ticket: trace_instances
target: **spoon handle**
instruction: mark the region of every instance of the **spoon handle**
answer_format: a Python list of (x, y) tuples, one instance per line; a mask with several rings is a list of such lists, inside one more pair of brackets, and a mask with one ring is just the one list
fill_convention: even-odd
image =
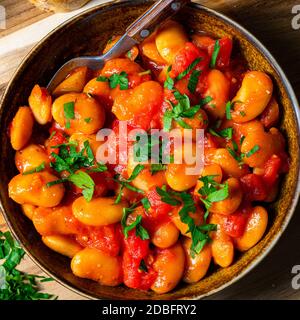
[(159, 24), (163, 22), (168, 18), (174, 15), (179, 11), (180, 11), (183, 6), (190, 2), (190, 0), (159, 0), (142, 15), (129, 26), (126, 31), (126, 34), (136, 42), (139, 43), (141, 42), (152, 33)]

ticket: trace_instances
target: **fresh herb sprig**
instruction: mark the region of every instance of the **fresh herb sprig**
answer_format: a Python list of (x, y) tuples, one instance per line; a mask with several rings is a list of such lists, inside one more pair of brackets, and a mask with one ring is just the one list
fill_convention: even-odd
[(192, 243), (190, 250), (192, 255), (200, 253), (203, 248), (207, 243), (211, 241), (209, 234), (210, 231), (216, 230), (216, 225), (212, 224), (208, 224), (196, 225), (194, 219), (190, 215), (190, 213), (196, 213), (196, 208), (195, 203), (191, 195), (185, 192), (181, 192), (181, 193), (173, 191), (167, 191), (162, 188), (157, 187), (156, 189), (157, 193), (161, 196), (161, 201), (162, 201), (173, 206), (182, 206), (179, 212), (180, 220), (188, 226), (188, 230), (187, 233), (191, 233)]
[(122, 228), (125, 238), (128, 238), (128, 232), (134, 229), (136, 230), (136, 236), (140, 237), (142, 240), (146, 240), (150, 238), (148, 231), (142, 226), (142, 216), (138, 214), (136, 218), (131, 224), (127, 225), (127, 219), (130, 214), (134, 212), (134, 211), (137, 207), (139, 202), (138, 202), (133, 204), (128, 208), (123, 208), (123, 213), (121, 221)]
[(217, 202), (222, 201), (228, 198), (229, 194), (229, 190), (228, 183), (222, 184), (217, 183), (214, 179), (217, 175), (210, 175), (206, 176), (202, 176), (199, 180), (203, 183), (203, 185), (198, 191), (198, 193), (202, 196), (200, 199), (203, 203), (206, 209), (205, 216), (204, 214), (205, 221), (209, 215), (209, 211), (213, 203)]
[(172, 126), (172, 122), (173, 120), (177, 122), (180, 126), (186, 129), (191, 129), (191, 127), (182, 119), (185, 118), (193, 118), (198, 111), (200, 110), (201, 106), (199, 105), (191, 106), (190, 101), (187, 95), (186, 94), (182, 95), (178, 91), (174, 91), (174, 96), (178, 103), (176, 105), (174, 104), (170, 101), (168, 101), (172, 108), (172, 109), (165, 112), (163, 117), (164, 131), (170, 131), (170, 130)]
[(23, 249), (19, 245), (13, 238), (10, 232), (0, 232), (0, 260), (5, 260), (0, 267), (0, 300), (36, 300), (55, 299), (55, 296), (47, 293), (40, 292), (39, 282), (51, 281), (54, 279), (30, 274), (26, 274), (16, 269), (17, 266), (21, 261), (25, 253)]
[[(88, 140), (84, 141), (84, 147), (79, 153), (76, 149), (76, 144), (72, 143), (68, 143), (54, 146), (52, 148), (59, 149), (58, 155), (54, 152), (50, 155), (56, 160), (50, 163), (50, 165), (53, 169), (59, 173), (63, 171), (67, 171), (71, 174), (67, 178), (55, 180), (47, 183), (47, 187), (50, 187), (56, 184), (63, 183), (67, 181), (71, 182), (78, 187), (82, 189), (82, 193), (84, 197), (87, 201), (91, 200), (94, 192), (95, 184), (93, 180), (89, 175), (88, 172), (102, 172), (107, 171), (107, 166), (96, 161)], [(83, 168), (91, 168), (87, 172), (81, 171), (77, 171)]]

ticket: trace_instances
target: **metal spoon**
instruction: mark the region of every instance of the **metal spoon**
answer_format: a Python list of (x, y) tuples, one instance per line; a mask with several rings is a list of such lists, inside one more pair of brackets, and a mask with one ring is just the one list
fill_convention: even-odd
[(125, 33), (117, 43), (105, 54), (101, 56), (85, 56), (72, 59), (65, 63), (56, 73), (49, 83), (47, 89), (51, 92), (55, 89), (58, 84), (62, 82), (71, 71), (73, 69), (77, 67), (86, 66), (91, 69), (96, 70), (101, 69), (106, 61), (120, 56), (128, 51), (135, 45), (140, 43), (152, 33), (158, 25), (175, 14), (186, 4), (191, 1), (187, 0), (159, 0), (153, 5), (127, 28)]

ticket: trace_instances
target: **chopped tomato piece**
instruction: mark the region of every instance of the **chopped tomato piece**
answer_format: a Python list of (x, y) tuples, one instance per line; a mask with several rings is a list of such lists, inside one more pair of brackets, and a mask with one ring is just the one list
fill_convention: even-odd
[(266, 163), (264, 167), (265, 173), (264, 171), (263, 178), (264, 182), (269, 186), (273, 185), (277, 179), (278, 179), (282, 163), (281, 159), (277, 155), (273, 155)]
[(245, 230), (246, 225), (247, 221), (247, 216), (246, 214), (242, 212), (238, 212), (225, 217), (223, 221), (223, 228), (226, 233), (230, 236), (235, 238), (240, 237), (242, 236)]
[(87, 247), (95, 248), (103, 251), (113, 256), (117, 256), (120, 250), (121, 236), (117, 229), (119, 228), (115, 225), (107, 225), (109, 226), (97, 227), (85, 227), (76, 237), (76, 239), (82, 246)]
[(209, 59), (207, 53), (203, 51), (196, 47), (193, 43), (189, 42), (188, 42), (183, 49), (182, 49), (176, 54), (174, 63), (171, 71), (170, 76), (175, 78), (176, 77), (181, 73), (187, 69), (197, 58), (201, 58), (200, 59), (199, 63), (195, 66), (195, 70), (199, 70), (201, 71), (205, 70), (208, 66), (209, 63)]
[[(229, 38), (225, 37), (219, 40), (220, 49), (217, 57), (216, 66), (218, 68), (224, 68), (229, 66), (231, 54), (232, 52), (232, 40)], [(212, 57), (213, 51), (214, 53), (215, 42), (209, 46), (208, 49), (209, 56)]]
[(147, 195), (146, 195), (150, 203), (152, 211), (155, 216), (168, 214), (172, 209), (172, 206), (166, 203), (161, 200), (161, 196), (157, 193), (156, 188), (157, 187), (152, 187), (147, 193)]
[(265, 184), (263, 179), (261, 176), (254, 174), (247, 174), (240, 179), (245, 196), (246, 197), (251, 201), (260, 201), (264, 200), (267, 196), (267, 192)]
[[(51, 155), (51, 153), (55, 153), (58, 154), (59, 152), (59, 148), (53, 148), (53, 147), (67, 142), (67, 140), (62, 130), (51, 129), (50, 134), (52, 134), (52, 136), (51, 138), (47, 140), (46, 144), (47, 152), (50, 158), (50, 160), (54, 160), (54, 159)], [(54, 135), (53, 133), (54, 131)]]
[[(136, 235), (134, 230), (129, 232), (128, 238), (124, 238), (124, 249), (122, 265), (123, 265), (124, 279), (124, 284), (131, 288), (143, 290), (148, 290), (151, 286), (155, 280), (156, 274), (148, 260), (150, 251), (149, 248), (149, 240), (143, 240)], [(146, 270), (140, 266), (143, 264), (146, 266)]]

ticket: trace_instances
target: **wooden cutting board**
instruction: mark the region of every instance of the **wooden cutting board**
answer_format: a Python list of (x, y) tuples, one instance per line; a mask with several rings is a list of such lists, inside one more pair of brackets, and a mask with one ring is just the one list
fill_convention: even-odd
[[(249, 0), (240, 0), (214, 1), (203, 0), (195, 1), (226, 14), (238, 22), (260, 39), (278, 60), (290, 80), (299, 99), (300, 95), (300, 30), (293, 30), (291, 22), (293, 17), (292, 8), (295, 4), (295, 0), (273, 0), (267, 1)], [(268, 256), (250, 273), (237, 283), (207, 299), (300, 299), (300, 290), (294, 290), (291, 285), (292, 277), (291, 269), (295, 265), (300, 265), (300, 234), (299, 230), (300, 222), (300, 209), (299, 205), (289, 226), (279, 242)], [(0, 31), (0, 96), (2, 95), (14, 71), (20, 62), (39, 38), (48, 28), (56, 25), (77, 12), (69, 14), (55, 14), (42, 12), (34, 7), (25, 0), (4, 0), (0, 3), (6, 8), (7, 18), (7, 28)], [(61, 299), (85, 299), (55, 282), (45, 284), (45, 290), (56, 295)], [(26, 256), (19, 268), (27, 272), (41, 275), (44, 273)], [(0, 229), (6, 229), (5, 224), (0, 212)], [(28, 42), (22, 40), (25, 33), (31, 33)], [(104, 2), (100, 0), (93, 0), (88, 6)]]

